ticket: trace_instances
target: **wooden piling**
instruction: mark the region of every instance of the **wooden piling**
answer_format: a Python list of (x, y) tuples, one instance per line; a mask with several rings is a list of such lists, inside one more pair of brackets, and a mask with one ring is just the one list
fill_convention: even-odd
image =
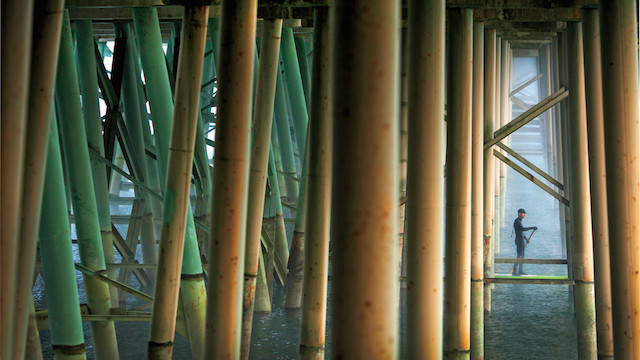
[[(184, 16), (178, 60), (171, 141), (168, 153), (168, 158), (163, 217), (161, 232), (156, 282), (149, 340), (148, 357), (154, 359), (171, 359), (179, 290), (195, 291), (190, 284), (182, 284), (180, 275), (181, 271), (188, 212), (190, 206), (189, 196), (197, 120), (199, 109), (199, 98), (208, 14), (208, 6), (184, 6)], [(192, 332), (199, 327), (188, 326), (192, 354), (195, 359), (204, 355), (203, 334)], [(182, 300), (184, 311), (188, 311), (187, 307), (197, 306), (183, 296)], [(188, 325), (191, 320), (187, 314), (186, 319)]]
[(226, 1), (222, 3), (221, 11), (217, 117), (212, 198), (213, 198), (211, 232), (210, 236), (209, 299), (207, 310), (206, 345), (206, 357), (219, 359), (236, 359), (240, 356), (243, 279), (245, 255), (246, 225), (250, 154), (251, 112), (251, 94), (253, 77), (257, 7), (257, 0)]
[[(58, 68), (56, 76), (55, 94), (65, 167), (72, 203), (78, 237), (78, 245), (81, 263), (96, 272), (102, 272), (106, 270), (91, 168), (85, 127), (80, 99), (77, 71), (74, 61), (72, 37), (68, 11), (65, 11), (62, 27)], [(93, 321), (90, 326), (96, 359), (113, 359), (119, 357), (115, 329), (113, 321)], [(110, 314), (111, 304), (108, 285), (100, 280), (84, 276), (84, 281), (88, 305), (92, 312), (99, 315)]]
[(11, 0), (2, 2), (2, 50), (3, 56), (1, 73), (1, 106), (2, 110), (1, 135), (1, 162), (0, 205), (2, 209), (2, 225), (0, 229), (0, 262), (2, 266), (0, 273), (0, 286), (2, 290), (0, 297), (0, 357), (8, 359), (13, 357), (14, 327), (16, 319), (15, 312), (15, 297), (17, 286), (15, 275), (18, 265), (18, 258), (20, 242), (20, 222), (26, 142), (29, 94), (32, 33), (33, 29), (33, 1)]
[[(484, 204), (483, 212), (484, 256), (484, 277), (493, 277), (494, 273), (494, 218), (495, 208), (494, 204), (495, 192), (495, 160), (491, 149), (487, 149), (483, 154), (484, 164), (484, 178), (483, 182), (484, 192), (483, 198)], [(496, 83), (496, 29), (485, 29), (484, 56), (484, 142), (488, 141), (493, 137), (495, 113)], [(487, 313), (491, 312), (491, 284), (484, 286), (484, 309)]]
[(265, 19), (263, 27), (263, 33), (261, 41), (260, 64), (258, 70), (258, 78), (254, 113), (253, 118), (253, 142), (251, 148), (250, 173), (249, 178), (246, 243), (244, 278), (242, 336), (242, 358), (247, 359), (249, 355), (257, 276), (261, 247), (260, 240), (265, 199), (266, 174), (269, 161), (269, 155), (274, 103), (278, 66), (278, 60), (282, 27), (282, 19)]
[(443, 302), (444, 285), (442, 280), (444, 267), (442, 261), (444, 254), (444, 186), (445, 134), (444, 111), (445, 85), (445, 0), (427, 1), (413, 0), (409, 4), (408, 44), (413, 54), (408, 61), (408, 151), (406, 225), (407, 267), (407, 355), (412, 358), (423, 356), (434, 358), (442, 358)]
[(576, 283), (574, 288), (575, 294), (575, 308), (578, 336), (578, 358), (583, 359), (597, 359), (597, 346), (596, 342), (593, 255), (593, 241), (591, 225), (591, 206), (590, 201), (586, 103), (584, 75), (584, 60), (582, 30), (582, 22), (570, 22), (568, 26), (568, 62), (568, 69), (569, 87), (571, 94), (569, 101), (570, 110), (569, 127), (571, 142), (570, 153), (571, 195), (573, 246), (572, 250), (573, 268), (573, 278)]
[(448, 67), (447, 72), (447, 140), (446, 215), (445, 280), (445, 300), (444, 353), (446, 359), (468, 359), (470, 354), (470, 295), (471, 279), (470, 274), (471, 198), (471, 153), (472, 81), (472, 33), (473, 11), (468, 9), (449, 9), (447, 20)]
[(606, 124), (604, 131), (609, 226), (614, 352), (616, 359), (640, 359), (640, 216), (640, 163), (638, 97), (638, 62), (637, 43), (638, 33), (636, 17), (637, 13), (636, 2), (631, 0), (599, 1), (601, 41), (604, 120)]
[[(19, 267), (16, 272), (17, 283), (15, 316), (17, 320), (14, 325), (13, 356), (20, 359), (27, 353), (25, 342), (27, 338), (27, 317), (33, 302), (32, 295), (32, 287), (38, 237), (38, 226), (33, 226), (40, 223), (50, 123), (53, 106), (53, 93), (59, 50), (60, 37), (64, 8), (63, 0), (48, 1), (34, 9), (34, 32), (32, 56), (30, 62), (29, 110), (27, 128), (27, 148), (24, 171), (24, 185), (20, 231), (21, 238), (18, 261)], [(37, 345), (39, 350), (39, 336)]]
[(470, 359), (484, 359), (484, 243), (483, 230), (484, 218), (483, 209), (484, 187), (483, 182), (484, 156), (484, 41), (484, 24), (480, 22), (473, 22), (473, 60), (472, 91), (471, 170), (471, 278), (471, 321), (470, 334), (471, 338), (470, 351)]
[(326, 319), (329, 231), (329, 220), (331, 185), (331, 141), (332, 133), (331, 108), (330, 65), (329, 40), (329, 7), (319, 7), (314, 10), (314, 48), (311, 85), (311, 102), (309, 128), (309, 136), (307, 144), (309, 157), (306, 191), (309, 207), (306, 213), (306, 222), (307, 226), (305, 239), (303, 268), (304, 274), (300, 347), (300, 358), (305, 359), (324, 359)]
[(398, 322), (399, 300), (397, 232), (398, 182), (398, 117), (400, 25), (400, 1), (354, 0), (337, 2), (333, 9), (332, 37), (333, 49), (333, 105), (333, 153), (341, 155), (333, 158), (332, 178), (331, 237), (333, 244), (332, 273), (337, 275), (332, 280), (332, 357), (349, 359), (394, 358), (398, 356)]
[(613, 341), (613, 329), (611, 309), (611, 275), (609, 255), (609, 235), (607, 211), (603, 108), (602, 101), (602, 71), (601, 64), (599, 14), (597, 10), (585, 9), (583, 13), (584, 21), (584, 54), (586, 101), (586, 114), (589, 158), (589, 167), (591, 198), (592, 226), (594, 253), (596, 319), (598, 359), (613, 359), (614, 354)]

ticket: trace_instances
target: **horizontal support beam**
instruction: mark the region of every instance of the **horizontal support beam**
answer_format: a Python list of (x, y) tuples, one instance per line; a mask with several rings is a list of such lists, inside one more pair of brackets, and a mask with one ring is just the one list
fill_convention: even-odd
[(510, 122), (494, 132), (494, 137), (485, 143), (484, 148), (485, 150), (492, 146), (540, 115), (565, 98), (569, 96), (569, 91), (563, 87), (558, 90)]
[(567, 259), (538, 259), (516, 258), (495, 258), (494, 261), (496, 263), (506, 263), (511, 264), (515, 263), (538, 264), (567, 264)]
[(499, 141), (496, 145), (512, 156), (516, 159), (521, 162), (528, 167), (558, 188), (560, 190), (564, 191), (564, 185), (557, 180), (532, 163), (512, 149)]
[[(446, 6), (452, 8), (471, 8), (476, 9), (480, 8), (491, 9), (516, 9), (549, 8), (553, 9), (564, 8), (598, 8), (598, 0), (564, 0), (560, 1), (538, 0), (446, 0)], [(160, 7), (168, 5), (179, 5), (184, 3), (184, 0), (66, 0), (66, 7), (145, 7), (149, 6)], [(259, 0), (258, 6), (274, 6), (295, 8), (300, 7), (327, 6), (329, 2), (328, 0), (299, 0), (295, 1), (283, 0)], [(222, 0), (211, 0), (198, 2), (211, 5), (219, 5)]]
[(548, 32), (555, 33), (566, 29), (566, 22), (559, 21), (537, 22), (521, 21), (523, 22), (508, 22), (492, 20), (483, 21), (485, 28), (498, 29), (496, 36), (505, 35), (515, 32), (550, 33)]
[(499, 153), (495, 148), (492, 153), (500, 160), (534, 183), (540, 188), (546, 192), (551, 195), (565, 205), (569, 207), (569, 200), (564, 197), (555, 191), (528, 172), (522, 168), (512, 161), (508, 159), (503, 155)]
[(572, 280), (566, 279), (555, 279), (533, 278), (529, 279), (520, 277), (510, 277), (508, 278), (485, 278), (484, 281), (485, 283), (498, 284), (512, 284), (533, 285), (537, 284), (546, 285), (573, 285), (576, 283)]
[(511, 22), (546, 22), (553, 21), (557, 22), (562, 21), (582, 21), (582, 11), (578, 8), (555, 8), (551, 9), (547, 8), (506, 9), (504, 8), (493, 8), (489, 9), (474, 9), (474, 20), (489, 20)]

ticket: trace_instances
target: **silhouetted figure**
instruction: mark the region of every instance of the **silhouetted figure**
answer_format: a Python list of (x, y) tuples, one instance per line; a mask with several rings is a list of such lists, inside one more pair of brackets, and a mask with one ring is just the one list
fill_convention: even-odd
[[(523, 227), (522, 221), (526, 215), (526, 211), (522, 208), (518, 210), (518, 217), (514, 220), (515, 242), (517, 249), (517, 258), (525, 258), (525, 242), (524, 231), (537, 230), (537, 226), (529, 227)], [(523, 263), (515, 263), (513, 268), (512, 275), (516, 276), (523, 275), (528, 275), (523, 272)]]

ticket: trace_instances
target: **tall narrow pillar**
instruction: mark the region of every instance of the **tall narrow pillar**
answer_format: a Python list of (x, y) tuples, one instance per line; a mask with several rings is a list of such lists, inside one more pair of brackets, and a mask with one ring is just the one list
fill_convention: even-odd
[(279, 51), (282, 28), (282, 19), (265, 19), (262, 32), (261, 47), (253, 125), (253, 141), (251, 149), (251, 157), (249, 181), (247, 219), (243, 304), (242, 347), (242, 358), (248, 359), (251, 341), (251, 333), (259, 263), (259, 257), (261, 249), (260, 240), (265, 199), (265, 190), (267, 175), (267, 168), (269, 161), (270, 143), (277, 76)]
[[(74, 62), (72, 36), (68, 13), (65, 11), (61, 35), (59, 62), (56, 77), (55, 96), (59, 117), (60, 134), (65, 162), (66, 178), (69, 184), (75, 219), (81, 264), (97, 272), (104, 272), (106, 269), (92, 175), (86, 134), (80, 99), (80, 93), (76, 67)], [(92, 338), (97, 359), (111, 359), (118, 358), (117, 340), (113, 321), (92, 321), (91, 326)], [(89, 309), (94, 315), (110, 315), (111, 305), (108, 285), (98, 279), (84, 276), (84, 281)]]
[(0, 297), (0, 358), (13, 358), (15, 312), (15, 295), (17, 289), (15, 275), (18, 265), (18, 258), (20, 242), (20, 219), (22, 198), (24, 162), (25, 158), (29, 91), (33, 14), (33, 1), (10, 0), (2, 2), (2, 52), (3, 56), (1, 70), (1, 107), (2, 111), (1, 134), (1, 151), (0, 208), (2, 209), (0, 233), (0, 286), (2, 290)]
[[(500, 247), (502, 216), (499, 211), (500, 197), (500, 171), (502, 164), (498, 161), (494, 161), (494, 205), (494, 256), (500, 253)], [(496, 40), (496, 58), (495, 87), (495, 105), (494, 130), (501, 128), (501, 107), (502, 99), (501, 86), (502, 82), (501, 80), (502, 64), (501, 60), (502, 48), (502, 43), (501, 38), (497, 37)], [(493, 132), (490, 136), (493, 137)]]
[(27, 129), (27, 149), (25, 161), (20, 236), (21, 240), (18, 258), (19, 269), (15, 272), (17, 281), (15, 316), (17, 320), (13, 329), (15, 334), (13, 356), (20, 359), (24, 357), (26, 347), (28, 316), (32, 303), (32, 288), (38, 238), (38, 225), (40, 220), (47, 154), (49, 132), (53, 100), (53, 93), (59, 50), (60, 36), (64, 7), (63, 0), (46, 1), (46, 3), (34, 10), (34, 29), (33, 50), (30, 62), (31, 72), (29, 94), (29, 109)]
[(601, 40), (604, 121), (607, 125), (604, 130), (605, 140), (605, 157), (606, 163), (610, 253), (611, 264), (614, 354), (617, 359), (640, 359), (640, 216), (640, 163), (638, 97), (638, 70), (636, 2), (631, 0), (599, 1)]
[[(148, 97), (154, 128), (154, 137), (159, 171), (161, 175), (161, 180), (168, 175), (168, 159), (174, 107), (168, 73), (162, 45), (159, 22), (156, 8), (137, 7), (132, 9), (141, 64), (144, 71), (146, 85), (145, 89)], [(191, 205), (187, 207), (185, 236), (180, 279), (180, 297), (183, 307), (192, 353), (197, 357), (202, 353), (204, 346), (204, 332), (206, 312), (206, 293), (200, 253), (198, 245)], [(167, 194), (165, 182), (165, 210), (169, 206), (173, 206), (175, 198)], [(198, 95), (193, 99), (199, 99)]]
[(285, 27), (282, 32), (282, 38), (281, 53), (289, 101), (291, 106), (292, 120), (294, 128), (296, 143), (298, 147), (298, 154), (303, 157), (307, 133), (308, 114), (301, 75), (301, 70), (298, 61), (292, 27)]
[[(171, 140), (168, 155), (165, 195), (154, 299), (149, 340), (148, 356), (152, 359), (170, 359), (172, 355), (179, 290), (181, 286), (181, 272), (187, 216), (190, 205), (189, 196), (197, 120), (199, 112), (199, 98), (209, 6), (185, 6), (178, 61)], [(193, 333), (190, 327), (189, 336), (194, 359), (204, 355), (204, 344), (193, 341), (203, 335)], [(193, 305), (183, 298), (182, 302), (185, 309)]]
[(446, 200), (445, 296), (445, 305), (444, 350), (446, 359), (468, 359), (470, 355), (470, 340), (471, 234), (471, 150), (472, 88), (472, 33), (473, 11), (468, 9), (449, 9), (447, 20), (448, 65), (447, 70), (447, 127)]
[(206, 336), (206, 357), (219, 359), (237, 359), (240, 355), (242, 311), (243, 276), (244, 271), (248, 189), (249, 181), (251, 117), (252, 110), (251, 101), (254, 61), (257, 0), (224, 0), (221, 9), (217, 120), (216, 131), (216, 148), (214, 159), (212, 219), (210, 239), (211, 249), (209, 255), (210, 260)]
[(473, 59), (472, 120), (471, 143), (471, 348), (471, 359), (484, 359), (484, 245), (483, 231), (484, 219), (483, 211), (484, 204), (483, 200), (484, 194), (483, 178), (484, 162), (484, 86), (484, 24), (476, 21), (473, 25)]
[(568, 26), (569, 39), (568, 68), (569, 88), (572, 94), (569, 99), (570, 117), (568, 122), (569, 134), (571, 138), (570, 157), (572, 223), (573, 227), (573, 246), (572, 251), (575, 300), (575, 308), (578, 336), (578, 358), (583, 359), (597, 359), (595, 304), (593, 262), (593, 241), (591, 225), (591, 204), (590, 199), (586, 104), (584, 70), (584, 60), (582, 30), (582, 22), (570, 22)]
[(46, 160), (46, 175), (43, 186), (42, 214), (39, 226), (39, 240), (45, 290), (50, 328), (52, 350), (55, 358), (76, 360), (85, 359), (85, 347), (80, 308), (72, 248), (67, 203), (58, 134), (55, 116), (50, 115), (49, 134), (47, 141), (48, 145)]
[(275, 129), (277, 133), (279, 148), (279, 154), (274, 155), (281, 157), (283, 170), (286, 198), (289, 203), (296, 203), (299, 195), (299, 188), (300, 184), (297, 181), (297, 173), (294, 155), (293, 145), (291, 135), (289, 119), (287, 108), (286, 93), (286, 85), (284, 76), (278, 73), (275, 100)]
[(583, 13), (584, 33), (584, 52), (585, 74), (586, 104), (586, 116), (588, 136), (589, 167), (591, 199), (592, 226), (594, 253), (596, 320), (598, 353), (598, 359), (613, 359), (613, 329), (611, 309), (611, 278), (609, 252), (609, 235), (607, 211), (606, 180), (604, 137), (604, 124), (602, 104), (602, 75), (600, 45), (600, 34), (598, 10), (585, 9)]
[(334, 19), (332, 33), (334, 67), (333, 72), (333, 145), (331, 239), (333, 243), (332, 273), (336, 275), (332, 280), (332, 358), (397, 358), (399, 345), (398, 330), (399, 291), (398, 272), (397, 219), (398, 197), (398, 148), (400, 16), (400, 1), (354, 0), (337, 2), (333, 10)]
[[(82, 99), (82, 109), (88, 146), (104, 157), (103, 127), (98, 100), (98, 83), (96, 67), (95, 46), (91, 20), (79, 20), (74, 23), (76, 34), (76, 54), (78, 74)], [(107, 177), (105, 164), (96, 159), (91, 159), (91, 170), (98, 214), (101, 239), (106, 263), (114, 263), (113, 236), (111, 219)], [(110, 293), (112, 304), (118, 304), (118, 289), (110, 286)], [(109, 277), (115, 280), (116, 270), (108, 270)]]
[[(495, 159), (493, 153), (493, 149), (486, 149), (483, 154), (484, 162), (484, 175), (483, 186), (484, 190), (483, 227), (484, 241), (483, 245), (484, 249), (484, 277), (492, 277), (494, 272), (494, 215), (495, 175)], [(484, 134), (483, 141), (488, 141), (493, 137), (495, 113), (496, 83), (496, 29), (485, 29), (484, 54)], [(485, 312), (491, 312), (491, 284), (487, 284), (484, 288), (484, 308)]]
[(443, 302), (444, 285), (442, 280), (444, 269), (442, 261), (444, 253), (444, 178), (445, 140), (444, 136), (445, 60), (445, 0), (424, 1), (414, 0), (409, 3), (408, 39), (412, 55), (409, 59), (408, 88), (408, 155), (406, 221), (407, 269), (407, 353), (410, 358), (421, 357), (442, 358)]
[[(141, 109), (138, 100), (137, 80), (139, 76), (135, 65), (138, 61), (135, 40), (130, 29), (130, 24), (116, 24), (116, 30), (127, 39), (126, 44), (125, 61), (123, 73), (122, 94), (126, 125), (133, 148), (130, 161), (136, 162), (139, 170), (138, 180), (151, 187), (156, 187), (150, 179), (145, 148), (143, 114), (146, 120), (146, 100), (145, 102), (145, 114), (140, 113)], [(142, 247), (142, 254), (143, 262), (147, 264), (157, 264), (157, 253), (156, 236), (152, 210), (153, 202), (158, 200), (145, 191), (143, 191), (136, 187), (136, 197), (144, 199), (144, 210), (141, 222), (140, 240)], [(155, 279), (155, 270), (147, 271), (151, 279)]]
[[(509, 96), (511, 87), (510, 78), (511, 65), (510, 60), (510, 51), (509, 42), (503, 39), (501, 42), (501, 68), (500, 79), (501, 83), (500, 92), (501, 101), (500, 116), (500, 128), (511, 121), (511, 113), (510, 109), (511, 100)], [(505, 211), (504, 211), (506, 196), (506, 182), (507, 170), (505, 162), (497, 162), (500, 169), (499, 176), (499, 188), (500, 196), (497, 210), (499, 214), (499, 223), (496, 223), (500, 232), (505, 225)], [(501, 142), (507, 144), (508, 139), (506, 139)], [(503, 153), (505, 151), (499, 150)]]
[(331, 188), (331, 162), (332, 156), (331, 147), (332, 131), (331, 110), (330, 63), (329, 40), (329, 7), (317, 7), (314, 14), (314, 48), (312, 68), (311, 91), (312, 98), (310, 111), (309, 136), (307, 145), (309, 153), (306, 192), (308, 207), (306, 215), (306, 229), (303, 269), (304, 273), (300, 349), (301, 359), (324, 359), (326, 320), (329, 232), (329, 219)]

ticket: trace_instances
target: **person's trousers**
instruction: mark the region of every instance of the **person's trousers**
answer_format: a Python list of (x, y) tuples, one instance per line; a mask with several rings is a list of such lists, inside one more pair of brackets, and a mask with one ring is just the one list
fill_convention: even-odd
[[(524, 241), (517, 241), (515, 242), (517, 249), (517, 258), (524, 258), (525, 256), (525, 246)], [(514, 270), (513, 275), (518, 275), (523, 273), (523, 263), (517, 263), (515, 264), (514, 265)]]

